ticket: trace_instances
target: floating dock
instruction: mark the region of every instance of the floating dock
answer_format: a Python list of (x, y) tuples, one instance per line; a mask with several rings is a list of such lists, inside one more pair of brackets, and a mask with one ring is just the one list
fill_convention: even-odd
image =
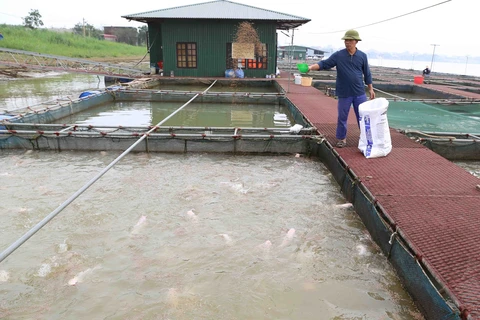
[[(0, 143), (0, 148), (26, 148), (42, 150), (92, 149), (91, 138), (96, 138), (96, 150), (111, 148), (117, 150), (127, 149), (138, 137), (148, 134), (148, 138), (136, 151), (169, 151), (180, 152), (205, 151), (206, 142), (218, 142), (209, 151), (224, 152), (239, 152), (306, 153), (320, 158), (333, 174), (347, 200), (352, 203), (372, 237), (395, 268), (411, 296), (426, 319), (480, 319), (480, 187), (480, 180), (433, 151), (396, 130), (390, 129), (393, 151), (384, 158), (366, 159), (357, 147), (360, 133), (353, 111), (349, 115), (347, 147), (339, 149), (334, 147), (337, 116), (337, 100), (312, 86), (295, 85), (292, 78), (285, 74), (279, 79), (260, 80), (276, 83), (282, 93), (253, 94), (243, 93), (228, 94), (222, 93), (202, 94), (200, 98), (207, 102), (228, 99), (255, 101), (269, 99), (289, 106), (296, 123), (300, 123), (306, 128), (296, 134), (273, 128), (261, 130), (253, 128), (173, 128), (151, 127), (145, 128), (48, 125), (48, 120), (54, 114), (60, 118), (68, 114), (73, 106), (79, 110), (116, 99), (129, 99), (140, 98), (148, 100), (187, 98), (199, 94), (194, 92), (175, 93), (158, 90), (148, 91), (148, 81), (144, 81), (138, 90), (120, 89), (98, 93), (75, 102), (68, 101), (28, 110), (27, 114), (11, 115), (18, 123), (0, 126), (0, 131), (4, 134)], [(480, 99), (480, 94), (472, 92), (466, 94), (465, 101)], [(448, 90), (443, 87), (435, 89), (435, 84), (426, 84), (436, 90)], [(461, 92), (445, 92), (455, 97)], [(219, 142), (225, 146), (218, 149)]]
[[(335, 134), (337, 118), (337, 101), (314, 88), (290, 84), (287, 75), (277, 80), (287, 92), (289, 99), (327, 141), (319, 146), (317, 155), (329, 167), (347, 200), (351, 202), (375, 241), (396, 269), (406, 288), (426, 319), (480, 319), (480, 239), (480, 180), (463, 169), (396, 130), (390, 129), (393, 149), (390, 154), (383, 158), (366, 159), (357, 147), (360, 133), (353, 111), (349, 113), (347, 147), (339, 149), (334, 147), (336, 141)], [(480, 95), (471, 93), (470, 98), (479, 99)]]

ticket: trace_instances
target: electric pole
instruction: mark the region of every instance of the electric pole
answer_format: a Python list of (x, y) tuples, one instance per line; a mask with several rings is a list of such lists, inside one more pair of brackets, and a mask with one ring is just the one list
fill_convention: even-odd
[(432, 44), (430, 45), (434, 46), (432, 57), (430, 69), (432, 71), (434, 59), (435, 52), (436, 46), (439, 46), (439, 44)]

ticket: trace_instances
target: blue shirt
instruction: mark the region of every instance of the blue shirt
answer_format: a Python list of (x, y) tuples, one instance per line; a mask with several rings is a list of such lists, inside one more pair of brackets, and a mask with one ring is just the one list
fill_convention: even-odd
[(365, 94), (365, 84), (367, 85), (372, 84), (372, 77), (368, 63), (367, 55), (363, 52), (357, 49), (355, 53), (351, 56), (347, 49), (342, 49), (332, 54), (328, 59), (318, 62), (320, 69), (329, 69), (335, 67), (337, 71), (336, 86), (336, 94), (339, 98), (356, 97)]

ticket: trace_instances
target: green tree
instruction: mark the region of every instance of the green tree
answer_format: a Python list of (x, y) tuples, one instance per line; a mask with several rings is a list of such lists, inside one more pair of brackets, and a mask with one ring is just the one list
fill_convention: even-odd
[(138, 28), (138, 38), (137, 42), (139, 46), (142, 46), (147, 44), (148, 31), (148, 27), (149, 26), (145, 25)]
[(37, 9), (31, 9), (28, 16), (22, 18), (24, 22), (24, 26), (32, 29), (36, 29), (37, 27), (45, 25), (41, 19), (42, 17), (41, 15)]
[(89, 24), (85, 21), (83, 23), (81, 22), (76, 24), (73, 29), (73, 33), (76, 34), (87, 37), (97, 38), (98, 39), (102, 38), (102, 31)]
[(133, 27), (116, 27), (114, 33), (117, 37), (117, 41), (119, 42), (126, 43), (132, 45), (137, 45), (138, 33), (137, 29)]

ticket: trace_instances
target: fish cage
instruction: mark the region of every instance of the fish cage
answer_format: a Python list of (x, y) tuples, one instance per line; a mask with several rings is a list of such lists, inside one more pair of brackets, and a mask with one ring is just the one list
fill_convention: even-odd
[[(303, 153), (308, 154), (314, 145), (323, 141), (315, 129), (289, 100), (274, 81), (258, 81), (254, 82), (236, 81), (236, 91), (232, 91), (232, 82), (212, 80), (202, 80), (176, 79), (172, 81), (133, 81), (126, 86), (111, 86), (102, 91), (94, 91), (81, 94), (79, 99), (48, 102), (22, 109), (10, 111), (2, 116), (0, 131), (0, 148), (4, 149), (63, 150), (125, 150), (143, 136), (143, 142), (135, 146), (132, 151), (145, 152), (210, 152), (233, 153), (275, 153), (280, 154)], [(233, 104), (242, 110), (241, 114), (232, 112), (229, 118), (240, 118), (249, 112), (256, 113), (256, 105), (265, 104), (281, 106), (285, 113), (271, 113), (271, 127), (231, 126), (217, 126), (207, 125), (187, 126), (181, 121), (175, 126), (162, 126), (163, 121), (141, 125), (132, 124), (133, 120), (127, 117), (121, 124), (115, 125), (63, 122), (75, 115), (103, 105), (125, 103), (129, 102), (144, 103), (174, 103), (187, 105), (197, 103), (209, 105), (223, 104)], [(259, 82), (263, 90), (252, 92)], [(169, 119), (163, 111), (157, 119)], [(192, 117), (199, 117), (198, 112), (193, 112)], [(186, 86), (192, 86), (191, 90), (187, 90)], [(211, 114), (204, 119), (212, 118)]]

